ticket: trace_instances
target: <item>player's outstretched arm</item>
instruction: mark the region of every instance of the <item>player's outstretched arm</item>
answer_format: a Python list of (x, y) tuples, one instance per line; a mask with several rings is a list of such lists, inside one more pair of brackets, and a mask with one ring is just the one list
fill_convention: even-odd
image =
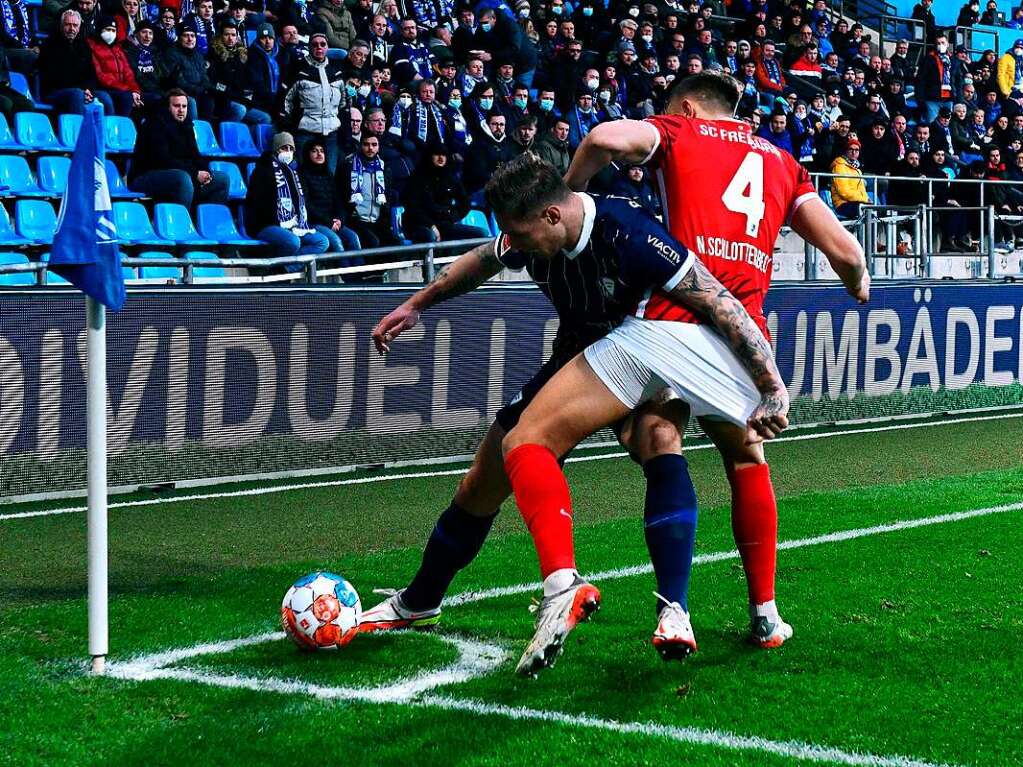
[(787, 414), (789, 403), (788, 393), (775, 363), (770, 345), (742, 304), (711, 274), (700, 260), (694, 256), (692, 267), (671, 291), (671, 295), (693, 311), (708, 318), (725, 338), (761, 393), (761, 402), (748, 421), (750, 442), (774, 438), (788, 426)]
[(802, 238), (823, 252), (851, 296), (861, 303), (869, 301), (870, 287), (870, 277), (866, 267), (863, 249), (858, 241), (839, 221), (831, 209), (818, 197), (812, 197), (798, 207), (792, 215), (790, 225)]
[(565, 177), (567, 185), (575, 191), (584, 191), (594, 176), (614, 161), (637, 163), (645, 162), (657, 147), (658, 139), (657, 129), (649, 122), (626, 119), (603, 123), (594, 127), (579, 145)]
[(448, 299), (471, 291), (501, 271), (503, 266), (494, 253), (494, 241), (490, 241), (469, 251), (441, 269), (430, 283), (410, 297), (398, 307), (380, 320), (372, 332), (373, 340), (379, 355), (389, 351), (389, 344), (400, 334), (416, 325), (422, 312), (436, 304)]

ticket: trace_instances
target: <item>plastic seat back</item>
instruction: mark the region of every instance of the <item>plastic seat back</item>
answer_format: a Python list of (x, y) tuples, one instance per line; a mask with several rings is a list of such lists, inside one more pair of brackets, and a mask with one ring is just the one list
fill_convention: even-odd
[(41, 190), (34, 177), (25, 158), (17, 155), (0, 155), (0, 184), (9, 187), (6, 194), (17, 195), (39, 193)]
[(146, 209), (142, 204), (134, 202), (114, 202), (112, 204), (117, 232), (120, 239), (127, 241), (152, 240), (159, 240), (150, 222)]
[(7, 148), (16, 148), (20, 147), (11, 130), (9, 123), (4, 115), (0, 113), (0, 147)]
[(469, 211), (460, 223), (470, 226), (474, 226), (478, 228), (483, 232), (485, 236), (490, 233), (490, 224), (486, 215), (483, 211), (473, 209)]
[(233, 162), (219, 161), (212, 161), (209, 163), (211, 171), (220, 172), (227, 176), (229, 184), (228, 195), (230, 199), (244, 199), (247, 192), (247, 188), (240, 171), (237, 165)]
[(83, 118), (81, 115), (73, 114), (62, 114), (58, 119), (58, 129), (60, 141), (66, 148), (73, 149), (75, 146), (81, 129)]
[(260, 153), (264, 152), (271, 148), (274, 130), (272, 125), (262, 124), (257, 124), (252, 126), (252, 130), (254, 143)]
[(232, 155), (254, 157), (261, 154), (253, 141), (252, 136), (247, 125), (237, 122), (222, 122), (219, 127), (220, 135), (220, 143), (224, 151)]
[[(0, 274), (0, 285), (7, 286), (18, 286), (33, 285), (37, 283), (36, 273), (32, 272), (18, 272), (16, 273)], [(17, 265), (30, 263), (30, 260), (25, 255), (18, 253), (0, 252), (0, 265)]]
[(15, 115), (15, 135), (19, 143), (26, 147), (40, 149), (60, 150), (64, 148), (58, 140), (48, 117), (44, 114), (36, 112), (22, 112)]
[(172, 203), (162, 203), (155, 206), (155, 226), (157, 234), (165, 239), (177, 242), (183, 242), (196, 241), (201, 239), (192, 222), (188, 209), (180, 204)]
[[(197, 267), (192, 268), (192, 275), (193, 279), (222, 278), (226, 276), (226, 270), (222, 267)], [(190, 251), (185, 253), (185, 259), (201, 259), (205, 260), (218, 258), (216, 253), (201, 251)]]
[(240, 239), (241, 236), (236, 227), (228, 207), (220, 204), (204, 204), (198, 206), (197, 218), (199, 231), (203, 237), (222, 243)]
[(118, 116), (106, 116), (104, 120), (106, 147), (108, 151), (130, 153), (134, 151), (137, 136), (137, 132), (134, 124), (130, 118)]
[(200, 153), (204, 155), (224, 155), (220, 147), (214, 134), (210, 123), (202, 120), (195, 120), (193, 124), (194, 133)]
[(66, 189), (71, 162), (70, 158), (61, 156), (44, 156), (39, 159), (38, 166), (39, 186), (45, 191), (62, 196)]
[(51, 243), (56, 229), (57, 219), (53, 206), (47, 201), (22, 199), (17, 201), (15, 209), (15, 219), (17, 232), (23, 237), (40, 242)]

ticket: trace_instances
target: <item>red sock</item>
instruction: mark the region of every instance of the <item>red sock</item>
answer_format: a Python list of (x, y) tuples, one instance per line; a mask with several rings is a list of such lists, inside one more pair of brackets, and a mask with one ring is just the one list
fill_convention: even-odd
[(556, 457), (549, 449), (535, 444), (524, 444), (509, 452), (505, 458), (505, 469), (512, 486), (520, 512), (533, 538), (539, 558), (542, 577), (546, 578), (553, 571), (564, 568), (575, 569), (571, 500), (568, 486)]
[(731, 521), (735, 542), (741, 557), (747, 580), (749, 599), (751, 603), (758, 604), (773, 600), (775, 595), (775, 583), (778, 519), (776, 502), (768, 464), (759, 464), (727, 472), (732, 492), (732, 508)]

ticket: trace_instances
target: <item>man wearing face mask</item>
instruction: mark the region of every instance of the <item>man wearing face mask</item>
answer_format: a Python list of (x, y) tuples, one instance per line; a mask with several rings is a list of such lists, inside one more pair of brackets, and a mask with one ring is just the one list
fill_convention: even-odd
[(327, 37), (321, 33), (314, 33), (310, 39), (310, 53), (300, 61), (294, 72), (293, 83), (288, 90), (284, 100), (284, 114), (286, 119), (297, 126), (295, 137), (299, 147), (303, 147), (306, 140), (314, 136), (323, 140), (327, 151), (327, 164), (332, 173), (337, 165), (339, 143), (347, 143), (350, 120), (341, 120), (340, 114), (348, 115), (351, 104), (344, 87), (344, 80), (340, 67), (327, 59)]
[(183, 90), (175, 88), (168, 91), (166, 106), (155, 111), (140, 127), (127, 181), (131, 189), (143, 193), (159, 202), (171, 202), (190, 207), (203, 203), (227, 203), (228, 180), (224, 174), (211, 172), (206, 161), (199, 153), (189, 112), (188, 96)]
[(576, 98), (575, 108), (568, 111), (567, 116), (570, 125), (569, 138), (569, 144), (573, 152), (583, 140), (596, 125), (600, 123), (600, 117), (594, 106), (594, 95), (588, 91), (581, 91)]
[(920, 65), (917, 86), (917, 98), (921, 105), (921, 121), (928, 125), (936, 119), (939, 111), (943, 106), (951, 110), (953, 94), (951, 77), (952, 73), (952, 62), (948, 50), (948, 38), (943, 34), (937, 36), (934, 46), (924, 58)]
[[(329, 238), (317, 230), (308, 219), (303, 188), (293, 164), (295, 151), (295, 141), (289, 133), (283, 132), (274, 135), (271, 147), (257, 161), (250, 177), (244, 207), (246, 227), (250, 234), (268, 244), (272, 250), (272, 257), (291, 257), (297, 255), (321, 254), (327, 251), (330, 243)], [(296, 264), (285, 267), (285, 271), (300, 271), (302, 267)]]
[(546, 134), (560, 116), (560, 112), (556, 107), (556, 98), (554, 90), (550, 88), (545, 88), (540, 90), (535, 106), (529, 111), (537, 118), (538, 124), (538, 130), (541, 135)]
[(537, 122), (529, 103), (529, 90), (525, 85), (516, 84), (512, 91), (510, 102), (502, 107), (502, 112), (506, 115), (509, 131), (513, 134), (516, 127), (525, 120), (532, 119), (535, 124)]

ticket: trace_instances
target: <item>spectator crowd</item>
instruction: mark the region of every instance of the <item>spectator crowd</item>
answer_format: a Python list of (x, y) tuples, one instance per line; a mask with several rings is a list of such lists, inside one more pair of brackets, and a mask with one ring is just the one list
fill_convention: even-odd
[[(1004, 21), (992, 0), (982, 12), (976, 0), (963, 5), (956, 24), (998, 23), (1019, 29), (1020, 38), (1003, 51), (970, 51), (936, 23), (929, 0), (913, 9), (922, 41), (909, 33), (887, 52), (857, 23), (846, 21), (822, 0), (479, 0), (166, 0), (158, 4), (135, 0), (46, 0), (30, 9), (23, 0), (0, 0), (3, 28), (0, 56), (0, 110), (9, 118), (34, 104), (11, 85), (11, 71), (25, 73), (56, 113), (80, 113), (92, 101), (139, 124), (139, 137), (127, 176), (131, 187), (156, 199), (189, 205), (226, 200), (228, 182), (199, 153), (191, 130), (196, 119), (264, 126), (273, 138), (251, 172), (244, 209), (246, 229), (281, 255), (377, 247), (400, 241), (393, 210), (403, 208), (402, 235), (413, 243), (482, 236), (485, 230), (461, 223), (469, 209), (482, 206), (482, 188), (497, 166), (532, 150), (563, 171), (587, 133), (602, 122), (660, 113), (674, 80), (708, 69), (735, 76), (742, 90), (737, 117), (812, 171), (836, 173), (829, 190), (838, 215), (857, 218), (864, 204), (976, 206), (981, 185), (948, 185), (950, 177), (1023, 180), (1023, 7)], [(597, 182), (604, 188), (659, 206), (644, 169), (637, 166), (609, 170)], [(975, 215), (942, 216), (945, 246), (975, 248)], [(985, 193), (1005, 215), (1023, 213), (1023, 194), (1015, 186), (987, 185)], [(863, 175), (932, 178), (933, 201), (924, 185), (899, 180), (866, 183)], [(1015, 231), (1003, 224), (999, 239), (1012, 239)]]

